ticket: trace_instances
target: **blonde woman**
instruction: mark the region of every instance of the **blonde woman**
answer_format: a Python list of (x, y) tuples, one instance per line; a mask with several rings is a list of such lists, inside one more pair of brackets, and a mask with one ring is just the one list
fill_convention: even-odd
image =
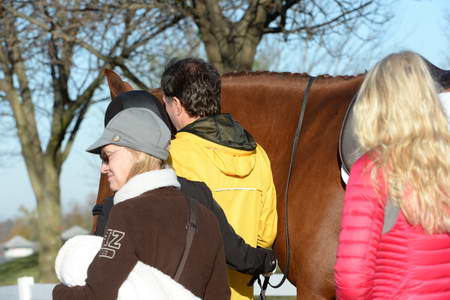
[[(87, 271), (86, 285), (70, 287), (62, 284), (56, 286), (53, 292), (53, 300), (108, 300), (117, 299), (118, 291), (138, 262), (149, 265), (176, 280), (185, 288), (201, 299), (229, 299), (230, 293), (227, 278), (222, 237), (215, 216), (205, 207), (191, 203), (193, 209), (179, 189), (180, 185), (173, 169), (163, 167), (168, 156), (168, 150), (171, 134), (164, 122), (151, 110), (143, 108), (129, 108), (120, 112), (109, 121), (102, 135), (87, 151), (101, 155), (102, 163), (101, 172), (107, 175), (111, 190), (115, 191), (114, 206), (111, 210), (101, 248), (95, 256)], [(192, 239), (187, 237), (188, 220), (191, 225), (192, 215), (196, 215), (196, 228)], [(184, 249), (188, 247), (186, 240), (191, 240), (188, 256), (184, 256)], [(177, 272), (180, 265), (184, 266), (181, 273)], [(152, 299), (153, 295), (148, 294), (146, 299)], [(182, 297), (178, 299), (189, 299)]]
[[(337, 299), (428, 299), (450, 299), (450, 136), (447, 119), (438, 97), (438, 90), (422, 58), (413, 52), (401, 52), (387, 56), (382, 60), (367, 74), (359, 92), (354, 112), (355, 118), (355, 133), (365, 154), (353, 165), (345, 196), (336, 266)], [(389, 231), (382, 231), (385, 220), (385, 209), (388, 204), (399, 210)]]

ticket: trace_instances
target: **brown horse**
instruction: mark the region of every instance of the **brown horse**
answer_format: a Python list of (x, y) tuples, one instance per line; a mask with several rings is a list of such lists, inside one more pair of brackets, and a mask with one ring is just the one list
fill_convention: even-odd
[[(264, 147), (270, 158), (278, 197), (277, 208), (279, 217), (278, 230), (275, 248), (281, 269), (288, 274), (288, 278), (297, 288), (297, 299), (335, 299), (334, 276), (333, 276), (344, 188), (340, 178), (340, 165), (338, 153), (338, 142), (340, 129), (348, 106), (363, 80), (364, 75), (331, 77), (327, 75), (317, 77), (311, 88), (307, 105), (288, 194), (288, 222), (290, 245), (290, 268), (286, 271), (285, 222), (285, 190), (290, 158), (290, 153), (306, 86), (310, 76), (303, 74), (260, 72), (226, 74), (222, 78), (222, 112), (229, 112), (255, 137), (256, 141)], [(122, 81), (118, 75), (108, 70), (106, 74), (112, 96), (133, 89), (130, 85)], [(433, 67), (435, 77), (447, 89), (450, 85), (450, 73)], [(110, 193), (106, 180), (102, 177), (99, 189), (98, 202)], [(153, 94), (160, 97), (160, 90), (151, 90)]]

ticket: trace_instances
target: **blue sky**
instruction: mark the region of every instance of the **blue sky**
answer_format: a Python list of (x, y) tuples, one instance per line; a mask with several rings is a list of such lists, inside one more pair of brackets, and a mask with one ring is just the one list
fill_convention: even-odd
[[(450, 34), (444, 29), (449, 27), (446, 23), (446, 19), (450, 19), (450, 0), (401, 0), (392, 5), (392, 11), (395, 15), (385, 35), (379, 59), (387, 53), (406, 49), (415, 51), (421, 54), (439, 67), (450, 70), (450, 56), (447, 50), (450, 45)], [(99, 173), (98, 169), (100, 161), (96, 156), (87, 154), (84, 150), (101, 134), (103, 114), (106, 103), (94, 107), (90, 109), (88, 118), (84, 122), (71, 154), (63, 167), (61, 179), (62, 197), (62, 205), (69, 208), (71, 203), (87, 201), (88, 194), (96, 193)], [(0, 220), (18, 215), (18, 208), (22, 205), (30, 209), (35, 207), (35, 201), (23, 162), (18, 156), (0, 164), (0, 172), (1, 176), (0, 187), (2, 194), (0, 202)], [(295, 71), (288, 69), (284, 71)]]

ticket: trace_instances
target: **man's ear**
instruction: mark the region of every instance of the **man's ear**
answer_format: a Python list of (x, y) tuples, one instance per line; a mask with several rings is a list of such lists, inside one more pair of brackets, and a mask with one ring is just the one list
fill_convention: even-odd
[(172, 97), (172, 101), (174, 102), (174, 105), (176, 109), (175, 111), (177, 115), (178, 116), (182, 114), (182, 113), (186, 111), (185, 110), (180, 99), (176, 97)]

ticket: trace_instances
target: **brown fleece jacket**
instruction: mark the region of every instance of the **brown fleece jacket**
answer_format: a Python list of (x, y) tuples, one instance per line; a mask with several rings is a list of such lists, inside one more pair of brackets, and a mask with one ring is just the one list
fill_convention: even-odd
[[(135, 265), (139, 261), (154, 267), (167, 274), (173, 278), (182, 256), (186, 240), (186, 228), (188, 209), (188, 203), (177, 187), (169, 186), (148, 191), (138, 196), (116, 204), (112, 209), (101, 249), (89, 267), (85, 286), (77, 287), (68, 287), (61, 284), (56, 286), (53, 292), (53, 300), (109, 300), (116, 299), (119, 288)], [(196, 231), (189, 256), (179, 282), (197, 296), (203, 299), (229, 299), (230, 293), (227, 279), (223, 243), (216, 217), (202, 205), (198, 205), (198, 227)]]

